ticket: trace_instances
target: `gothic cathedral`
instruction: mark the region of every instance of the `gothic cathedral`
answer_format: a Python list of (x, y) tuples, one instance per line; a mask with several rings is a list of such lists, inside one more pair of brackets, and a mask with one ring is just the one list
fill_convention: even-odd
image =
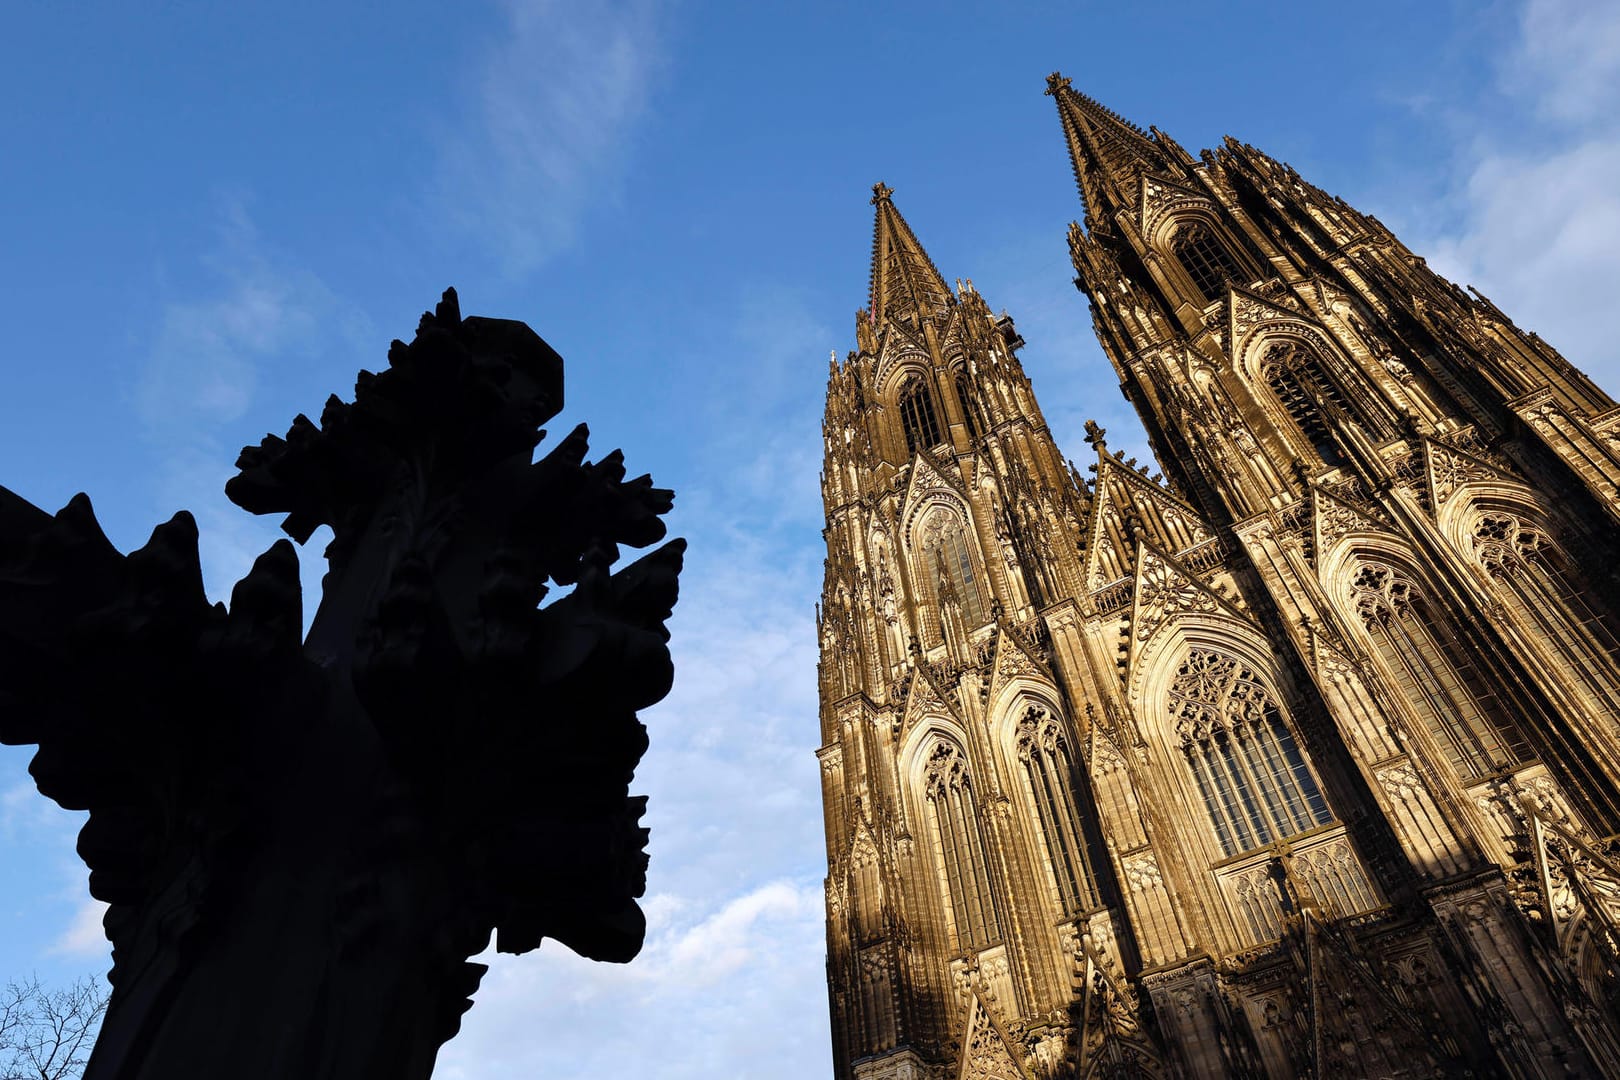
[(1060, 455), (1017, 356), (1022, 338), (970, 285), (948, 287), (882, 184), (876, 187), (870, 306), (857, 317), (857, 349), (830, 370), (825, 423), (826, 580), (818, 616), (829, 984), (837, 1076), (849, 1080), (1031, 1080), (1099, 1076), (1271, 1077), (1620, 1076), (1620, 406), (1545, 342), (1431, 271), (1380, 223), (1235, 140), (1195, 158), (1160, 131), (1142, 131), (1053, 76), (1049, 80), (1085, 209), (1068, 243), (1102, 345), (1148, 430), (1164, 479), (1109, 450), (1102, 429), (1087, 425), (1096, 463), (1081, 474)]

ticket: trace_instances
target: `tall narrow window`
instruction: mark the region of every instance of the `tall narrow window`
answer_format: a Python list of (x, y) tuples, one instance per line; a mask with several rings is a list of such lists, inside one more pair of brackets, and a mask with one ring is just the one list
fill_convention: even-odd
[(1270, 690), (1239, 660), (1213, 651), (1194, 649), (1179, 670), (1169, 690), (1169, 714), (1224, 853), (1232, 856), (1332, 821), (1324, 799)]
[(998, 908), (989, 882), (987, 853), (964, 755), (958, 746), (942, 740), (935, 745), (925, 769), (925, 795), (937, 855), (951, 907), (958, 949), (979, 948), (1001, 939)]
[(970, 392), (970, 381), (965, 370), (958, 367), (954, 375), (954, 385), (969, 439), (977, 439), (982, 430), (975, 416), (975, 402)]
[(1330, 414), (1364, 425), (1366, 419), (1350, 405), (1338, 387), (1322, 368), (1319, 358), (1297, 342), (1285, 341), (1271, 345), (1261, 360), (1260, 373), (1279, 403), (1326, 464), (1339, 465), (1345, 462), (1326, 418)]
[(1468, 653), (1446, 624), (1436, 618), (1425, 597), (1409, 577), (1389, 565), (1362, 560), (1351, 577), (1350, 603), (1366, 628), (1375, 652), (1458, 775), (1465, 780), (1487, 776), (1526, 759), (1527, 750), (1518, 732), (1469, 659)]
[(1561, 669), (1571, 677), (1572, 687), (1598, 715), (1620, 716), (1620, 646), (1606, 621), (1571, 583), (1567, 558), (1546, 532), (1510, 512), (1495, 511), (1478, 516), (1472, 529), (1475, 554), (1509, 608), (1532, 633), (1539, 633), (1566, 662)]
[(854, 927), (858, 942), (865, 944), (879, 937), (883, 931), (882, 922), (883, 889), (877, 852), (868, 837), (863, 835), (852, 851), (851, 868), (849, 876), (853, 894), (852, 901)]
[(899, 399), (900, 416), (906, 440), (908, 453), (914, 454), (920, 449), (931, 447), (943, 442), (932, 399), (923, 378), (913, 375), (902, 388)]
[(1061, 726), (1049, 712), (1039, 707), (1029, 707), (1020, 722), (1016, 734), (1017, 754), (1023, 766), (1026, 788), (1037, 811), (1050, 866), (1063, 911), (1070, 914), (1083, 910), (1092, 903), (1089, 877), (1083, 855), (1083, 841), (1072, 798), (1073, 782), (1072, 762)]
[(1229, 282), (1241, 281), (1245, 276), (1233, 256), (1205, 222), (1193, 221), (1179, 227), (1171, 242), (1171, 249), (1207, 302), (1212, 302), (1224, 296)]
[[(983, 599), (976, 577), (963, 525), (955, 516), (944, 510), (936, 510), (923, 533), (924, 572), (922, 578), (937, 592), (939, 575), (943, 574), (948, 580), (960, 604), (966, 629), (973, 630), (983, 625), (987, 617)], [(936, 607), (941, 598), (935, 595)]]

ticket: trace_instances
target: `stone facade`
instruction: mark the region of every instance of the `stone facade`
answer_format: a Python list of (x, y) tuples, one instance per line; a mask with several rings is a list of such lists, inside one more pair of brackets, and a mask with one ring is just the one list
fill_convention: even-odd
[(869, 307), (857, 316), (857, 350), (831, 365), (825, 425), (826, 582), (818, 613), (829, 986), (838, 1077), (1006, 1080), (1090, 1076), (1620, 1076), (1620, 559), (1620, 408), (1576, 368), (1485, 300), (1434, 275), (1384, 227), (1253, 148), (1232, 141), (1195, 159), (1162, 133), (1137, 129), (1053, 75), (1050, 81), (1085, 209), (1070, 250), (1103, 347), (1146, 426), (1165, 478), (1108, 450), (1102, 429), (1087, 425), (1095, 461), (1082, 476), (1058, 452), (1016, 354), (1023, 341), (968, 283), (948, 286), (879, 184)]

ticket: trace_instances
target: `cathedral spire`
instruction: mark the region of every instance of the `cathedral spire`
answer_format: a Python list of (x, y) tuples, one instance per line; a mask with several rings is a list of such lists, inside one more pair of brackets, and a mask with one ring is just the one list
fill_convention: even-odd
[(911, 320), (946, 311), (953, 301), (949, 287), (892, 201), (893, 190), (881, 182), (873, 186), (872, 204), (876, 207), (871, 275), (871, 323), (879, 326), (889, 317)]
[(1048, 76), (1046, 94), (1055, 98), (1080, 192), (1089, 220), (1105, 220), (1119, 210), (1135, 206), (1140, 177), (1150, 171), (1165, 171), (1170, 165), (1165, 152), (1150, 135), (1092, 99), (1074, 90), (1069, 79), (1056, 72)]

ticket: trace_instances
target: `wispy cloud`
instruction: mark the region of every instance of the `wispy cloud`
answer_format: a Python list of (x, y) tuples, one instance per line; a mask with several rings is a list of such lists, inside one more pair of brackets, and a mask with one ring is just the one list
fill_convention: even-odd
[(90, 959), (103, 960), (107, 957), (110, 947), (104, 931), (102, 920), (109, 906), (104, 902), (86, 897), (78, 905), (68, 926), (47, 950), (48, 954), (75, 959)]
[(1573, 362), (1612, 390), (1620, 387), (1620, 362), (1611, 345), (1620, 328), (1620, 313), (1610, 301), (1611, 284), (1620, 278), (1620, 192), (1613, 180), (1620, 168), (1620, 8), (1577, 0), (1529, 0), (1522, 11), (1516, 44), (1497, 72), (1495, 84), (1509, 108), (1473, 119), (1460, 149), (1465, 179), (1450, 199), (1462, 209), (1455, 228), (1425, 236), (1421, 221), (1411, 231), (1414, 247), (1434, 252), (1433, 266), (1449, 278), (1478, 285), (1522, 326), (1542, 332)]
[(548, 0), (508, 0), (502, 5), (503, 33), (485, 52), (462, 127), (445, 142), (438, 193), (448, 212), (515, 273), (531, 268), (573, 241), (582, 215), (592, 202), (615, 196), (628, 155), (629, 137), (646, 109), (652, 77), (661, 64), (657, 7), (644, 0), (625, 0), (584, 5)]
[[(283, 400), (303, 382), (296, 376), (331, 351), (346, 349), (358, 356), (376, 348), (365, 319), (345, 303), (317, 276), (262, 238), (244, 202), (229, 199), (217, 209), (215, 246), (201, 258), (202, 284), (188, 294), (172, 297), (162, 306), (135, 389), (135, 406), (148, 440), (158, 449), (160, 466), (154, 481), (154, 503), (162, 517), (183, 506), (197, 516), (205, 584), (214, 599), (225, 599), (232, 585), (250, 569), (253, 559), (279, 537), (276, 520), (253, 517), (228, 502), (222, 493), (240, 446), (263, 433), (243, 430), (238, 420), (263, 412), (273, 402), (286, 410), (279, 432), (297, 412), (317, 409), (322, 395), (312, 389), (308, 400)], [(320, 543), (310, 543), (303, 552), (307, 616), (318, 598)], [(347, 358), (340, 370), (345, 380), (351, 372)]]
[(163, 442), (186, 442), (242, 416), (253, 402), (263, 361), (296, 348), (308, 348), (333, 331), (329, 321), (338, 308), (335, 296), (316, 275), (274, 257), (262, 240), (245, 205), (231, 200), (218, 209), (216, 245), (203, 261), (212, 285), (205, 295), (172, 299), (163, 306), (147, 361), (136, 386), (136, 407), (150, 437)]
[(10, 755), (10, 761), (0, 762), (0, 780), (8, 781), (0, 794), (0, 837), (9, 842), (22, 838), (29, 840), (48, 838), (53, 842), (71, 842), (71, 838), (84, 819), (84, 815), (63, 810), (39, 795), (33, 780), (21, 771), (24, 759), (19, 753)]
[(652, 933), (643, 955), (626, 967), (591, 964), (559, 949), (519, 958), (496, 957), (462, 1035), (445, 1047), (435, 1074), (447, 1080), (515, 1080), (540, 1075), (556, 1080), (595, 1080), (601, 1076), (634, 1075), (669, 1080), (704, 1080), (719, 1076), (768, 1076), (785, 1080), (819, 1080), (830, 1073), (822, 950), (822, 892), (818, 883), (775, 880), (757, 885), (710, 909), (698, 921), (678, 920)]
[(696, 477), (678, 492), (678, 528), (692, 543), (671, 630), (678, 678), (670, 698), (645, 714), (653, 741), (635, 788), (650, 795), (651, 856), (648, 941), (641, 956), (624, 968), (590, 964), (553, 945), (527, 957), (497, 959), (458, 1038), (442, 1053), (441, 1075), (461, 1080), (638, 1075), (661, 1079), (765, 1074), (783, 1080), (818, 1080), (830, 1073), (821, 880), (825, 868), (821, 826), (813, 605), (820, 587), (819, 493), (816, 488), (821, 385), (831, 336), (791, 291), (756, 286), (729, 307), (736, 314), (731, 336), (737, 362), (704, 387), (708, 442), (696, 449)]

